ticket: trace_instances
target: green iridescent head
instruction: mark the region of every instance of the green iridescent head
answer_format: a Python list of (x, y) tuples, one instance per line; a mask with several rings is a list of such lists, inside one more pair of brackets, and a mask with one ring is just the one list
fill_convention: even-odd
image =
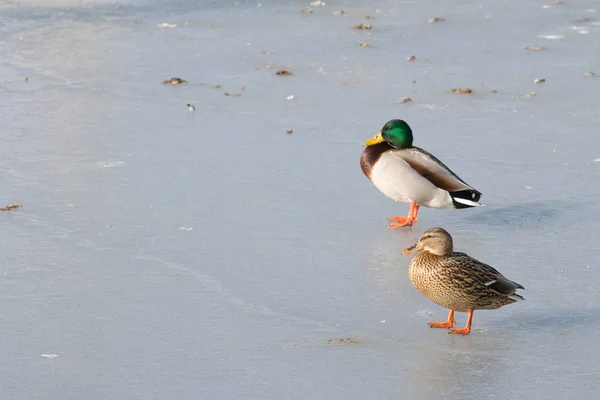
[(380, 143), (385, 142), (394, 147), (400, 149), (404, 149), (412, 147), (413, 139), (412, 131), (408, 124), (405, 121), (396, 119), (388, 121), (377, 135), (365, 142), (364, 145), (368, 147)]

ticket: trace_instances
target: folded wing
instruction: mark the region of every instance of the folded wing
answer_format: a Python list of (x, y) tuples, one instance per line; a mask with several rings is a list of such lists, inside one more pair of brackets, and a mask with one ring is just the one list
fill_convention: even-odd
[(448, 191), (453, 199), (457, 208), (477, 206), (481, 204), (478, 203), (482, 193), (470, 186), (438, 159), (434, 156), (421, 148), (415, 147), (407, 149), (398, 150), (393, 153), (401, 158), (426, 179), (439, 188)]
[(511, 297), (511, 296), (515, 296), (522, 300), (523, 297), (515, 293), (517, 289), (525, 289), (522, 285), (510, 280), (505, 277), (498, 271), (492, 267), (473, 258), (464, 253), (454, 252), (453, 262), (457, 263), (459, 269), (462, 269), (464, 264), (469, 264), (468, 272), (465, 270), (465, 274), (474, 279), (481, 284), (492, 289), (500, 294)]

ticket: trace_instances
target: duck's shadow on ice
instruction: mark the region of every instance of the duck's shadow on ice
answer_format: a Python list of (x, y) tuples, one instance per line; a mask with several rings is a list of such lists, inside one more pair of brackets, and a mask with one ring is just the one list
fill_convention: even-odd
[(463, 218), (467, 221), (476, 224), (491, 226), (509, 226), (516, 228), (535, 227), (553, 222), (559, 221), (565, 217), (565, 211), (578, 206), (572, 202), (562, 201), (546, 201), (544, 202), (536, 202), (515, 204), (499, 207), (488, 206), (484, 208), (480, 208), (479, 212), (468, 215)]
[(577, 327), (581, 327), (590, 326), (595, 327), (600, 324), (600, 309), (594, 308), (575, 308), (571, 309), (552, 309), (545, 312), (537, 311), (534, 313), (527, 312), (523, 313), (514, 313), (507, 322), (510, 326), (528, 329), (537, 328), (552, 328), (560, 330), (568, 330)]

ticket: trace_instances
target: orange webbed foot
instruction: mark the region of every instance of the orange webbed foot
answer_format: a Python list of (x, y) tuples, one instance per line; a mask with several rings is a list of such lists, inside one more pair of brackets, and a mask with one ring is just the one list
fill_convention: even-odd
[(450, 310), (449, 312), (447, 321), (441, 322), (430, 322), (428, 323), (431, 328), (451, 328), (456, 324), (456, 320), (454, 318), (454, 310)]
[(430, 322), (428, 323), (429, 327), (434, 328), (452, 328), (456, 323), (455, 319), (451, 321), (437, 322)]
[(402, 227), (407, 226), (411, 226), (413, 223), (418, 221), (417, 215), (419, 207), (416, 203), (412, 202), (410, 204), (408, 216), (404, 217), (405, 216), (396, 216), (388, 219), (392, 222), (388, 227), (388, 229), (393, 229)]
[(454, 328), (450, 329), (449, 334), (464, 335), (468, 335), (470, 332), (470, 327), (467, 327), (463, 328)]
[(397, 216), (387, 219), (391, 222), (394, 222), (403, 223), (409, 220), (416, 222), (418, 221), (418, 218), (415, 216), (414, 218), (410, 218), (410, 216), (407, 217), (403, 216)]
[(463, 335), (467, 335), (469, 334), (471, 329), (472, 321), (474, 310), (472, 307), (468, 312), (468, 317), (466, 326), (463, 328), (454, 328), (450, 329), (449, 334)]
[(389, 218), (389, 221), (394, 222), (396, 223), (392, 223), (391, 222), (387, 229), (393, 229), (402, 227), (407, 226), (411, 226), (413, 222), (419, 221), (416, 217), (412, 217), (408, 216), (407, 217), (403, 216), (397, 216)]

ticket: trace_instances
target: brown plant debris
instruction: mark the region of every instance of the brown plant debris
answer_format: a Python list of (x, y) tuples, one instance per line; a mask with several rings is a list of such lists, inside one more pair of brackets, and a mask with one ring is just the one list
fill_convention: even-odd
[(469, 88), (455, 88), (451, 89), (452, 94), (453, 93), (460, 94), (471, 94), (475, 91)]
[(444, 22), (445, 20), (445, 18), (437, 17), (433, 17), (428, 20), (429, 23), (433, 23)]
[(572, 21), (576, 24), (594, 23), (597, 22), (596, 18), (592, 17), (587, 17), (580, 19)]
[(337, 338), (329, 339), (327, 340), (327, 344), (335, 344), (339, 345), (344, 344), (356, 344), (361, 343), (361, 340), (355, 338), (349, 337), (345, 338)]
[(22, 205), (18, 204), (12, 204), (14, 205), (9, 205), (0, 208), (0, 211), (7, 211), (15, 209), (22, 207)]
[(181, 78), (176, 77), (172, 77), (172, 78), (162, 81), (162, 84), (170, 84), (174, 85), (179, 84), (185, 84), (189, 83), (185, 80)]
[(537, 45), (532, 45), (528, 46), (524, 46), (524, 50), (532, 52), (541, 52), (546, 50), (545, 46)]
[(295, 75), (291, 72), (287, 70), (279, 69), (275, 74), (275, 75), (284, 76), (292, 76)]

